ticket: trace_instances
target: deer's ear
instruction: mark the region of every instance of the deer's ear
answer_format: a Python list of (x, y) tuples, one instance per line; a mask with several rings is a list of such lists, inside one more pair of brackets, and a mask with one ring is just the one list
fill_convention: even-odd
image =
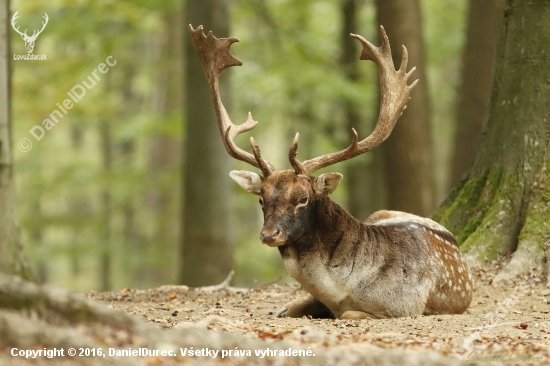
[(326, 173), (321, 175), (315, 179), (313, 187), (316, 194), (323, 195), (328, 195), (332, 193), (337, 187), (342, 180), (343, 179), (343, 175), (339, 173)]
[(229, 173), (231, 178), (247, 191), (251, 193), (256, 195), (260, 195), (261, 193), (262, 182), (261, 177), (257, 174), (252, 172), (246, 171), (238, 171), (234, 170)]

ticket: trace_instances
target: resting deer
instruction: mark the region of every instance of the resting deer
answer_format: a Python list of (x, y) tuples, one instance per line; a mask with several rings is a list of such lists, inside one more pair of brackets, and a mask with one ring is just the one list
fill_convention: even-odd
[(219, 75), (223, 69), (242, 64), (229, 50), (231, 44), (239, 40), (235, 38), (215, 38), (211, 32), (205, 36), (200, 25), (196, 30), (188, 25), (211, 90), (220, 133), (227, 152), (233, 157), (261, 170), (263, 176), (247, 171), (231, 171), (230, 176), (247, 191), (258, 196), (264, 217), (264, 225), (260, 235), (261, 242), (279, 250), (287, 270), (310, 295), (307, 299), (292, 302), (279, 311), (278, 316), (299, 317), (334, 317), (342, 319), (381, 318), (465, 312), (471, 301), (473, 288), (470, 272), (452, 234), (436, 222), (410, 214), (394, 211), (377, 211), (362, 223), (329, 198), (344, 177), (338, 173), (326, 173), (314, 178), (311, 174), (317, 170), (347, 160), (371, 150), (387, 139), (410, 99), (409, 95), (417, 80), (410, 85), (406, 84), (414, 69), (406, 72), (408, 58), (405, 46), (400, 68), (396, 71), (392, 60), (389, 42), (383, 27), (380, 27), (382, 46), (377, 48), (359, 35), (350, 35), (362, 43), (361, 60), (371, 60), (378, 66), (380, 75), (381, 103), (378, 121), (371, 135), (360, 141), (354, 129), (351, 145), (344, 150), (300, 162), (297, 158), (299, 133), (297, 133), (288, 153), (292, 170), (276, 171), (272, 164), (263, 158), (254, 139), (250, 139), (253, 155), (234, 145), (234, 137), (257, 126), (249, 112), (247, 121), (239, 126), (232, 123), (222, 103), (219, 90)]

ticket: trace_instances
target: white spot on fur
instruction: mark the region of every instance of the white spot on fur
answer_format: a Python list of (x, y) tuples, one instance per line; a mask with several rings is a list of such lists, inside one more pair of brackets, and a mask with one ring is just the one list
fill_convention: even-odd
[[(395, 211), (385, 211), (385, 214), (391, 215), (392, 217), (376, 222), (375, 225), (388, 225), (398, 223), (406, 222), (408, 221), (417, 223), (429, 228), (433, 230), (444, 232), (452, 235), (446, 228), (441, 225), (430, 219), (424, 218), (414, 215), (406, 213)], [(423, 231), (427, 231), (424, 227)]]

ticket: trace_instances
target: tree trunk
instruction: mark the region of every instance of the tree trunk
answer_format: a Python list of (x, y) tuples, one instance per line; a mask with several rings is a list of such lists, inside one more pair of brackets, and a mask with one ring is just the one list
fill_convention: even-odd
[[(43, 237), (42, 210), (39, 197), (34, 196), (35, 202), (33, 202), (33, 222), (28, 231), (30, 242), (29, 244), (38, 251), (43, 250), (44, 243), (43, 242)], [(34, 263), (35, 282), (42, 285), (48, 281), (49, 274), (47, 257), (39, 256)]]
[[(385, 193), (383, 189), (383, 180), (381, 168), (381, 160), (376, 152), (358, 157), (349, 162), (346, 169), (347, 195), (347, 202), (349, 213), (360, 220), (364, 220), (373, 212), (385, 207)], [(354, 39), (350, 37), (350, 33), (358, 33), (357, 24), (358, 0), (345, 0), (341, 7), (343, 19), (342, 34), (342, 62), (345, 74), (350, 82), (357, 82), (359, 78), (359, 70), (358, 65), (359, 61), (357, 43)], [(348, 129), (354, 128), (358, 131), (368, 131), (361, 117), (358, 106), (348, 99), (343, 100)]]
[[(72, 238), (69, 250), (70, 270), (70, 275), (76, 278), (81, 274), (82, 265), (83, 261), (82, 248), (88, 244), (86, 238), (83, 234), (88, 228), (89, 222), (89, 218), (94, 215), (90, 200), (88, 196), (84, 194), (82, 195), (73, 196), (70, 198), (71, 216), (74, 223), (71, 228), (71, 234)], [(71, 147), (75, 154), (83, 154), (84, 139), (86, 130), (77, 119), (71, 128)], [(37, 271), (40, 275), (40, 266)], [(41, 223), (41, 230), (44, 225)], [(46, 270), (49, 270), (46, 265)]]
[(536, 0), (528, 2), (519, 0), (501, 0), (498, 6), (498, 35), (496, 61), (487, 123), (484, 127), (479, 149), (473, 165), (436, 214), (435, 218), (455, 234), (470, 263), (474, 263), (496, 258), (500, 254), (514, 252), (512, 259), (495, 280), (510, 278), (540, 264), (550, 253), (550, 225), (548, 219), (550, 212), (550, 173), (548, 169), (550, 154), (550, 74), (548, 48), (550, 41), (550, 8), (547, 0)]
[[(159, 34), (153, 39), (154, 45), (151, 45), (159, 56), (157, 62), (161, 65), (157, 72), (157, 82), (155, 90), (152, 94), (152, 107), (155, 114), (166, 124), (173, 119), (175, 115), (179, 116), (183, 107), (183, 69), (181, 64), (183, 56), (183, 37), (187, 35), (182, 12), (167, 11), (163, 18), (167, 30)], [(147, 196), (148, 207), (155, 221), (151, 240), (156, 243), (156, 253), (172, 252), (177, 249), (179, 240), (181, 192), (174, 192), (173, 187), (179, 187), (181, 182), (170, 180), (170, 186), (164, 183), (151, 188)], [(166, 176), (168, 172), (176, 172), (181, 171), (182, 149), (181, 138), (164, 132), (150, 136), (148, 166), (149, 174), (153, 177)], [(150, 282), (165, 283), (174, 281), (174, 272), (165, 270), (176, 268), (177, 264), (173, 257), (168, 263), (167, 258), (157, 255), (158, 259), (155, 267), (164, 270), (137, 274)]]
[(481, 136), (482, 126), (487, 113), (490, 95), (493, 71), (497, 29), (496, 28), (496, 0), (470, 0), (468, 16), (466, 43), (462, 57), (462, 82), (460, 86), (456, 111), (456, 128), (451, 170), (450, 185), (453, 186), (459, 182), (462, 176), (474, 160)]
[(412, 80), (418, 78), (420, 81), (411, 94), (412, 98), (389, 138), (381, 147), (384, 158), (387, 184), (388, 188), (388, 208), (425, 216), (431, 213), (435, 207), (435, 197), (436, 191), (433, 170), (434, 162), (430, 122), (430, 113), (427, 77), (425, 72), (424, 47), (422, 36), (422, 24), (419, 0), (377, 0), (378, 22), (384, 26), (391, 44), (394, 63), (399, 67), (402, 57), (402, 45), (406, 45), (409, 56), (409, 69), (416, 65), (417, 69), (413, 75)]
[[(111, 213), (112, 215), (111, 194), (107, 185), (102, 190), (100, 197), (101, 211), (100, 217), (101, 243), (99, 258), (100, 268), (99, 279), (100, 277), (100, 287), (101, 291), (109, 291), (112, 287), (111, 259), (112, 255), (111, 240)], [(99, 130), (101, 146), (102, 164), (103, 173), (106, 179), (110, 179), (112, 175), (112, 146), (110, 125), (107, 120), (100, 121)]]
[[(184, 221), (183, 238), (181, 250), (182, 264), (179, 281), (188, 285), (195, 286), (221, 282), (232, 269), (233, 261), (231, 239), (230, 211), (232, 186), (227, 174), (232, 162), (225, 149), (219, 134), (208, 85), (204, 77), (200, 63), (189, 36), (185, 37), (186, 60), (185, 76), (186, 80), (186, 128), (184, 194)], [(218, 37), (229, 37), (229, 3), (222, 0), (189, 0), (186, 7), (187, 24), (203, 25), (206, 31), (211, 30)], [(230, 104), (229, 81), (223, 74), (220, 86), (226, 107)]]
[(11, 112), (10, 59), (11, 55), (10, 50), (9, 4), (9, 0), (0, 0), (0, 273), (17, 274), (27, 279), (32, 277), (20, 243), (15, 213), (15, 196), (13, 176), (13, 164), (11, 130)]

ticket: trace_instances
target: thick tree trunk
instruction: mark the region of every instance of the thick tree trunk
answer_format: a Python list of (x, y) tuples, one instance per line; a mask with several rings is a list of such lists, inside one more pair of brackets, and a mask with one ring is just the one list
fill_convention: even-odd
[[(360, 220), (364, 220), (373, 212), (385, 207), (385, 193), (383, 185), (383, 180), (380, 155), (376, 152), (360, 156), (349, 162), (346, 169), (347, 201), (348, 212)], [(341, 6), (343, 20), (342, 33), (342, 64), (347, 78), (352, 82), (357, 82), (359, 75), (359, 62), (357, 41), (350, 37), (350, 33), (358, 33), (357, 24), (357, 19), (359, 0), (345, 0)], [(354, 128), (358, 131), (369, 131), (362, 119), (359, 111), (359, 107), (349, 100), (343, 100), (348, 129)]]
[(413, 76), (413, 81), (417, 77), (420, 81), (411, 94), (412, 98), (389, 138), (381, 147), (384, 157), (388, 191), (388, 208), (423, 215), (429, 215), (435, 207), (435, 183), (433, 171), (434, 161), (431, 135), (428, 84), (425, 70), (424, 49), (422, 34), (422, 24), (419, 0), (377, 0), (378, 22), (384, 26), (391, 44), (394, 63), (399, 67), (402, 56), (402, 45), (406, 45), (409, 56), (409, 69), (416, 65), (417, 69)]
[(451, 169), (450, 186), (457, 184), (474, 160), (481, 136), (482, 127), (487, 113), (492, 81), (497, 30), (496, 25), (496, 0), (470, 0), (468, 16), (467, 34), (462, 59), (462, 82), (459, 90), (456, 111), (456, 129)]
[(10, 100), (11, 95), (10, 78), (10, 57), (9, 28), (9, 0), (0, 0), (0, 273), (17, 274), (25, 278), (31, 277), (26, 259), (24, 258), (23, 251), (19, 238), (15, 214), (15, 197), (13, 177), (13, 161), (12, 152)]
[[(185, 71), (186, 85), (186, 128), (184, 194), (184, 223), (182, 247), (182, 264), (179, 281), (188, 285), (197, 286), (221, 282), (232, 269), (233, 261), (231, 238), (230, 211), (232, 186), (227, 174), (232, 162), (225, 149), (219, 134), (209, 89), (198, 58), (190, 38), (186, 36), (186, 67)], [(191, 0), (186, 3), (187, 18), (185, 24), (203, 25), (206, 32), (210, 30), (218, 37), (229, 37), (229, 3), (222, 0)], [(229, 105), (231, 95), (228, 91), (229, 83), (226, 75), (222, 75), (221, 90), (225, 105)]]
[(550, 212), (550, 174), (549, 170), (550, 146), (550, 74), (548, 48), (550, 41), (550, 8), (547, 0), (525, 1), (519, 0), (501, 1), (499, 2), (498, 37), (495, 71), (488, 117), (476, 159), (465, 177), (454, 190), (436, 214), (435, 218), (450, 229), (456, 236), (470, 263), (496, 258), (500, 254), (514, 252), (512, 259), (496, 279), (509, 278), (528, 269), (542, 264), (542, 260), (550, 254), (550, 225), (548, 219)]

